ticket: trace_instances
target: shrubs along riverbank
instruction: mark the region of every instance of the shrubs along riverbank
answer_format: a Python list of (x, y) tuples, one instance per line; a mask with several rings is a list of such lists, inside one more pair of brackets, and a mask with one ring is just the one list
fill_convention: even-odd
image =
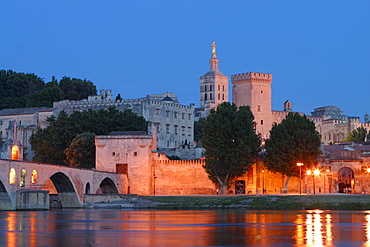
[(313, 209), (336, 210), (370, 210), (370, 195), (356, 194), (320, 194), (318, 195), (260, 195), (226, 196), (150, 196), (122, 195), (110, 196), (106, 198), (99, 197), (99, 201), (91, 201), (83, 203), (85, 208), (112, 208), (153, 209), (229, 209), (251, 209), (256, 210), (260, 209), (271, 210), (304, 210)]

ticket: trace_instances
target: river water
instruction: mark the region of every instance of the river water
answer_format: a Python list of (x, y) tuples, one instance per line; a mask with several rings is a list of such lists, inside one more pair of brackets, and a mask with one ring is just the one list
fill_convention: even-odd
[(94, 210), (80, 210), (44, 211), (0, 211), (0, 246), (66, 246), (70, 247), (77, 246), (233, 246), (321, 246), (325, 245), (342, 246), (370, 246), (370, 211), (326, 211), (318, 210), (296, 211), (258, 211), (236, 210)]

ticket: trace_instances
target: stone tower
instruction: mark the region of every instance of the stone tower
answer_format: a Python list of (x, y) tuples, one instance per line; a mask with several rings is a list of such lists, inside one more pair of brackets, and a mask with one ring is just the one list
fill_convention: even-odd
[(254, 114), (256, 125), (256, 133), (260, 135), (261, 140), (267, 139), (269, 136), (269, 132), (273, 123), (273, 119), (271, 107), (271, 93), (272, 74), (251, 72), (245, 73), (232, 75), (232, 86), (233, 84), (232, 93), (233, 101), (238, 107), (240, 106), (249, 105), (253, 114)]
[(217, 58), (216, 51), (216, 46), (214, 41), (212, 44), (212, 55), (210, 59), (209, 58), (210, 69), (207, 73), (200, 77), (200, 106), (203, 111), (204, 117), (210, 114), (210, 109), (216, 108), (219, 104), (223, 102), (228, 101), (228, 77), (224, 75), (219, 71), (218, 67), (218, 63), (219, 59)]

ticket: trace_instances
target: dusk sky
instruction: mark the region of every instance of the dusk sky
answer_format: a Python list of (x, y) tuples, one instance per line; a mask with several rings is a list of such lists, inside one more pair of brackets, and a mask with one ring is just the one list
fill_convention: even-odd
[[(268, 1), (210, 1), (206, 0), (160, 1), (129, 1), (65, 0), (61, 1), (19, 0), (14, 1), (1, 1), (0, 12), (1, 35), (0, 42), (0, 69), (36, 74), (48, 82), (54, 75), (58, 80), (65, 76), (91, 80), (99, 89), (112, 89), (114, 98), (119, 92), (124, 99), (144, 97), (149, 94), (160, 94), (166, 92), (176, 92), (181, 104), (199, 106), (199, 77), (208, 71), (211, 54), (211, 42), (216, 41), (220, 71), (229, 77), (234, 74), (249, 72), (273, 73), (272, 96), (272, 110), (283, 110), (283, 104), (287, 99), (292, 102), (293, 110), (309, 114), (317, 107), (333, 105), (341, 108), (346, 115), (363, 117), (365, 113), (370, 113), (370, 0), (343, 1), (339, 0), (281, 1), (274, 0)], [(231, 97), (231, 81), (229, 91)]]

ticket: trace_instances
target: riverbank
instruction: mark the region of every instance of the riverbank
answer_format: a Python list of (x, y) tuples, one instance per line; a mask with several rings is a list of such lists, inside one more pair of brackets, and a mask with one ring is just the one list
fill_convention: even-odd
[(312, 209), (335, 210), (370, 210), (370, 195), (356, 194), (317, 194), (315, 195), (264, 195), (222, 196), (203, 196), (199, 195), (193, 196), (151, 196), (121, 195), (105, 197), (99, 197), (98, 201), (91, 200), (83, 205), (84, 208), (88, 208), (141, 209), (227, 209), (248, 209), (259, 210), (263, 209), (268, 210), (307, 210)]

